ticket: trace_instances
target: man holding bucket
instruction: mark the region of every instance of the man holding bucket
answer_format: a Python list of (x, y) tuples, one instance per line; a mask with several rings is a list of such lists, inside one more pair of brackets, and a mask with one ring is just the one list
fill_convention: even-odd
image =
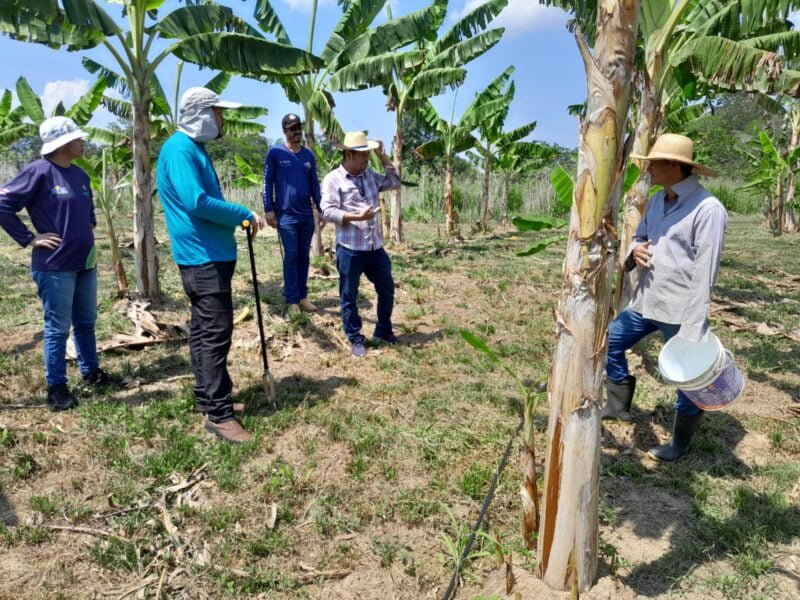
[[(664, 134), (658, 138), (648, 156), (631, 155), (631, 158), (647, 161), (647, 168), (653, 185), (661, 185), (664, 189), (652, 197), (627, 253), (626, 269), (639, 268), (639, 280), (630, 303), (610, 325), (607, 370), (607, 402), (602, 411), (602, 419), (631, 420), (630, 409), (637, 379), (629, 374), (625, 352), (647, 335), (659, 330), (665, 341), (677, 335), (695, 342), (703, 340), (708, 334), (707, 317), (711, 299), (711, 291), (717, 276), (728, 214), (720, 201), (701, 185), (698, 176), (717, 176), (714, 171), (693, 161), (693, 146), (691, 138), (674, 134)], [(703, 412), (679, 389), (675, 406), (676, 412), (672, 441), (648, 451), (652, 457), (665, 461), (673, 461), (687, 452), (690, 441), (702, 418)]]

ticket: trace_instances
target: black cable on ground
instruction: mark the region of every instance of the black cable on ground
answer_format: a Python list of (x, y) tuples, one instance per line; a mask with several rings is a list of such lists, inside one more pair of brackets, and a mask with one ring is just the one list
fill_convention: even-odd
[(480, 529), (484, 518), (493, 497), (497, 484), (507, 462), (514, 440), (521, 430), (525, 419), (521, 419), (519, 424), (509, 440), (488, 491), (475, 524), (471, 532), (464, 549), (459, 559), (448, 587), (441, 600), (451, 600), (457, 584), (458, 578), (463, 564), (469, 554), (477, 533)]

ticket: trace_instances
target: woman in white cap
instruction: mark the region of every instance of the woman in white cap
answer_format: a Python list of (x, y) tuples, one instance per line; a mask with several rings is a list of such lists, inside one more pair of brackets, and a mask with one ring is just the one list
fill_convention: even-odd
[[(61, 116), (45, 120), (40, 126), (40, 134), (43, 144), (40, 159), (35, 160), (22, 169), (15, 178), (0, 189), (0, 225), (21, 247), (32, 247), (31, 270), (44, 311), (44, 345), (45, 377), (48, 389), (47, 400), (53, 411), (69, 410), (77, 406), (78, 402), (67, 386), (66, 359), (66, 344), (71, 325), (78, 356), (78, 365), (84, 381), (90, 385), (107, 385), (115, 382), (99, 365), (96, 347), (97, 290), (96, 253), (93, 232), (96, 221), (89, 176), (72, 162), (83, 155), (85, 134), (71, 119)], [(30, 231), (17, 214), (23, 207), (27, 210), (36, 233)]]

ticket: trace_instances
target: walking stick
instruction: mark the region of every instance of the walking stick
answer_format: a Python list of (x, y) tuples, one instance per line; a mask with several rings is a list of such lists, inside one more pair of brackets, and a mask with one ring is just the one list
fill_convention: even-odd
[(252, 231), (249, 220), (242, 221), (242, 228), (246, 231), (254, 294), (256, 303), (256, 311), (260, 338), (261, 354), (264, 372), (262, 376), (262, 385), (267, 396), (274, 406), (275, 402), (275, 386), (274, 379), (269, 369), (266, 349), (266, 345), (258, 284), (252, 238)]

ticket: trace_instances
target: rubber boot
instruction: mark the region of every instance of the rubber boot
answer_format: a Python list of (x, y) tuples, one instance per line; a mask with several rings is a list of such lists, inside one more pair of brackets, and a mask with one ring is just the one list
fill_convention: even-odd
[(695, 416), (689, 416), (676, 413), (675, 421), (672, 440), (667, 444), (660, 445), (648, 451), (649, 456), (662, 461), (674, 461), (681, 456), (688, 452), (690, 442), (698, 427), (703, 417), (703, 412)]
[(620, 382), (615, 382), (611, 380), (606, 380), (607, 400), (601, 412), (601, 420), (614, 419), (624, 421), (631, 421), (630, 409), (635, 391), (636, 383), (636, 377), (631, 376)]

